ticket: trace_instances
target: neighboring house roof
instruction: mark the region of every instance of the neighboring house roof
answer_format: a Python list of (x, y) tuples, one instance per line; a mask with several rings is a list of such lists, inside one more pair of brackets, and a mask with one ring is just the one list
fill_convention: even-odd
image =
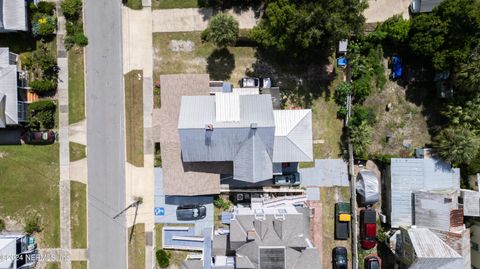
[(463, 259), (458, 253), (443, 241), (434, 233), (427, 228), (411, 228), (407, 230), (417, 261), (408, 268), (434, 269), (439, 268), (462, 268), (463, 264)]
[(421, 13), (426, 12), (430, 12), (442, 2), (444, 0), (415, 0), (419, 5), (419, 12)]
[[(154, 126), (152, 127), (155, 132), (154, 140), (160, 142), (163, 172), (163, 190), (165, 195), (198, 195), (219, 193), (220, 187), (220, 178), (218, 174), (207, 173), (205, 165), (198, 164), (196, 168), (203, 168), (206, 172), (194, 172), (187, 167), (182, 161), (179, 133), (177, 128), (179, 123), (178, 118), (182, 96), (189, 95), (210, 95), (209, 82), (209, 75), (188, 74), (190, 75), (181, 74), (183, 75), (164, 75), (160, 76), (162, 87), (161, 95), (162, 105), (160, 110), (154, 110)], [(209, 166), (212, 164), (203, 163)]]
[(451, 218), (452, 210), (458, 209), (458, 205), (456, 192), (444, 193), (432, 192), (416, 191), (414, 194), (414, 207), (415, 225), (421, 227), (433, 228), (448, 231), (452, 228), (455, 223), (452, 223)]
[(26, 10), (26, 0), (0, 0), (0, 31), (27, 31)]
[(418, 159), (410, 158), (392, 158), (390, 169), (390, 198), (390, 219), (392, 228), (397, 228), (401, 225), (409, 226), (412, 225), (412, 192), (421, 190), (426, 191), (433, 191), (444, 190), (459, 191), (460, 187), (460, 170), (439, 159), (433, 158)]
[(275, 121), (275, 136), (274, 147), (273, 162), (277, 163), (286, 162), (290, 162), (293, 160), (297, 162), (306, 162), (313, 161), (312, 125), (312, 114), (310, 109), (304, 109), (300, 110), (273, 110)]
[[(321, 268), (321, 264), (318, 249), (312, 246), (309, 240), (309, 226), (303, 222), (308, 222), (308, 218), (301, 213), (297, 212), (293, 214), (278, 215), (270, 214), (259, 216), (251, 215), (236, 215), (230, 224), (230, 246), (236, 246), (237, 264), (237, 268), (278, 268), (297, 269)], [(279, 260), (271, 259), (274, 255)]]
[(18, 113), (17, 78), (17, 65), (9, 65), (9, 53), (8, 48), (1, 48), (0, 51), (0, 128), (4, 128), (8, 125), (13, 125), (18, 124)]

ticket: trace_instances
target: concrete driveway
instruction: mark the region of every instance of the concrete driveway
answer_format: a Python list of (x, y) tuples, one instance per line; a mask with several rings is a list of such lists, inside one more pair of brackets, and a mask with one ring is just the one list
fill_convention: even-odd
[(85, 15), (84, 19), (86, 34), (89, 39), (89, 44), (86, 48), (86, 108), (88, 117), (87, 128), (88, 199), (88, 244), (89, 268), (106, 268), (127, 269), (127, 230), (125, 216), (113, 219), (116, 214), (126, 207), (125, 194), (125, 149), (124, 114), (124, 99), (122, 65), (122, 40), (121, 1), (115, 0), (84, 0)]
[[(163, 211), (163, 215), (159, 215), (159, 211), (155, 213), (155, 223), (182, 224), (182, 223), (195, 225), (195, 236), (202, 236), (204, 228), (209, 228), (213, 229), (214, 225), (214, 215), (213, 196), (165, 196), (163, 192), (163, 173), (161, 168), (155, 168), (155, 210), (158, 211), (161, 207)], [(176, 217), (176, 210), (178, 206), (184, 204), (201, 204), (205, 205), (207, 212), (206, 216), (203, 220), (189, 221), (179, 221)]]
[(366, 22), (369, 23), (382, 22), (394, 15), (401, 14), (403, 18), (407, 19), (409, 18), (408, 7), (410, 3), (410, 0), (369, 0), (368, 2), (369, 6), (363, 13), (366, 18)]

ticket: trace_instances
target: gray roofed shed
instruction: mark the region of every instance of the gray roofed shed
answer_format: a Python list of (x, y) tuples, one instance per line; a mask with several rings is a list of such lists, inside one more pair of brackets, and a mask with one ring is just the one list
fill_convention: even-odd
[(416, 159), (412, 158), (392, 158), (390, 168), (390, 177), (387, 186), (389, 194), (389, 214), (392, 227), (397, 228), (402, 225), (412, 225), (412, 193), (416, 191), (438, 191), (442, 190), (455, 191), (459, 191), (460, 187), (460, 170), (457, 168), (452, 168), (451, 165), (439, 159), (435, 158)]

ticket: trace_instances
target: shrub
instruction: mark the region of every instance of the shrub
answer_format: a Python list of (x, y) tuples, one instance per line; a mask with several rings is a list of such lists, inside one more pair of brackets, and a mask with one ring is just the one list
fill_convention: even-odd
[(50, 2), (42, 1), (37, 4), (36, 9), (38, 12), (50, 15), (53, 15), (54, 13), (55, 8), (55, 4), (54, 4)]
[(2, 218), (1, 220), (0, 218), (0, 231), (1, 233), (4, 229), (5, 231), (5, 223)]
[(24, 66), (28, 69), (31, 68), (32, 64), (32, 53), (30, 52), (24, 52), (19, 55), (19, 60), (23, 66)]
[(356, 157), (363, 159), (368, 159), (367, 153), (368, 151), (368, 147), (370, 146), (373, 132), (373, 128), (364, 121), (360, 125), (356, 126), (351, 126), (349, 129), (349, 138), (354, 150)]
[(371, 83), (372, 79), (370, 75), (364, 75), (358, 79), (353, 81), (352, 86), (353, 90), (352, 91), (356, 102), (362, 102), (370, 95), (371, 91)]
[(87, 44), (88, 46), (88, 39), (84, 34), (83, 32), (77, 32), (74, 36), (74, 41), (78, 46), (85, 47)]
[(363, 121), (365, 121), (370, 125), (371, 125), (375, 124), (376, 120), (376, 116), (374, 111), (371, 107), (359, 106), (354, 106), (352, 110), (352, 115), (350, 119), (350, 125), (352, 126), (356, 126), (360, 125)]
[(231, 204), (231, 202), (222, 198), (218, 197), (218, 198), (214, 200), (214, 206), (221, 209), (226, 210), (228, 210), (230, 208)]
[(27, 219), (24, 228), (24, 232), (28, 234), (32, 234), (36, 232), (41, 232), (40, 223), (40, 218), (37, 216), (32, 216), (28, 218)]
[(42, 128), (45, 129), (51, 129), (55, 127), (55, 116), (54, 111), (48, 110), (44, 110), (46, 111), (41, 111), (37, 113), (36, 113), (35, 117), (37, 118), (40, 123)]
[(56, 28), (56, 17), (52, 16), (43, 16), (38, 19), (39, 20), (35, 19), (32, 23), (32, 32), (34, 36), (47, 36), (53, 34)]
[(165, 250), (161, 249), (160, 249), (156, 251), (156, 257), (158, 265), (162, 268), (166, 268), (169, 266), (170, 260), (169, 262), (170, 255)]
[(41, 125), (39, 120), (35, 117), (30, 116), (26, 125), (27, 130), (28, 129), (35, 130), (40, 130)]
[(69, 50), (75, 45), (75, 41), (73, 36), (67, 35), (64, 39), (64, 45), (67, 50)]
[(142, 1), (140, 0), (123, 0), (123, 3), (128, 7), (135, 10), (141, 10), (143, 8)]
[(82, 32), (83, 30), (83, 25), (82, 23), (78, 21), (74, 22), (70, 21), (67, 21), (66, 24), (66, 29), (67, 35), (74, 35), (75, 33)]
[(47, 70), (51, 70), (55, 67), (57, 66), (56, 58), (55, 56), (50, 50), (47, 46), (43, 45), (32, 53), (32, 60), (33, 64), (37, 66), (42, 70), (46, 71)]
[(30, 86), (36, 93), (41, 94), (42, 94), (55, 90), (57, 85), (53, 81), (49, 80), (42, 79), (40, 80), (35, 80), (31, 82), (30, 81)]
[(213, 17), (209, 23), (207, 29), (204, 30), (201, 35), (202, 36), (202, 40), (215, 43), (218, 46), (223, 47), (231, 45), (234, 45), (238, 38), (239, 32), (239, 25), (237, 21), (231, 16), (223, 13), (219, 13)]
[(335, 90), (335, 94), (334, 95), (335, 101), (339, 107), (339, 111), (337, 112), (337, 116), (341, 118), (345, 118), (347, 112), (346, 103), (348, 94), (349, 96), (352, 92), (352, 88), (351, 84), (346, 82), (342, 82)]
[(30, 113), (34, 113), (40, 111), (44, 111), (48, 110), (53, 111), (56, 109), (56, 105), (53, 101), (44, 99), (44, 100), (35, 101), (28, 106)]
[(61, 8), (65, 17), (70, 20), (74, 20), (78, 19), (81, 12), (82, 6), (82, 0), (64, 0), (61, 4)]

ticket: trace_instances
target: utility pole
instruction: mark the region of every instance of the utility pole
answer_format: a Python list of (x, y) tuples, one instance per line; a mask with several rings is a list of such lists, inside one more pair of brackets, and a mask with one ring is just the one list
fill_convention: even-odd
[(124, 213), (129, 209), (133, 207), (135, 207), (135, 212), (133, 224), (131, 232), (130, 231), (129, 242), (130, 242), (132, 238), (134, 232), (138, 210), (139, 205), (143, 203), (143, 198), (139, 197), (140, 198), (134, 199), (136, 200), (112, 218), (115, 219), (122, 215)]

